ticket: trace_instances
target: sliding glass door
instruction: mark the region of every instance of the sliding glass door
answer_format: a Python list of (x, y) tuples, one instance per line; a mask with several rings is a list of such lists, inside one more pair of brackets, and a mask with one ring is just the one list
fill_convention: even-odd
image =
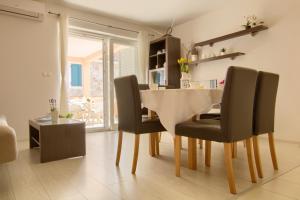
[(69, 99), (69, 107), (74, 119), (82, 120), (86, 122), (86, 126), (89, 131), (98, 131), (112, 129), (116, 128), (118, 116), (114, 91), (114, 86), (113, 82), (114, 78), (127, 75), (136, 74), (137, 62), (137, 52), (136, 41), (113, 38), (95, 34), (86, 33), (82, 31), (71, 32), (68, 39), (68, 79), (69, 85), (68, 89)]
[(135, 74), (137, 74), (137, 46), (135, 41), (117, 40), (111, 40), (110, 43), (110, 72), (111, 70), (110, 77), (111, 82), (110, 95), (110, 123), (112, 128), (116, 128), (116, 126), (118, 122), (118, 115), (113, 80), (118, 77), (123, 76)]
[(77, 35), (70, 35), (68, 39), (68, 73), (69, 85), (68, 89), (69, 101), (69, 107), (70, 111), (73, 115), (73, 118), (85, 121), (88, 129), (95, 129), (104, 128), (107, 120), (105, 117), (105, 90), (104, 75), (105, 77), (104, 68), (104, 41), (103, 39)]

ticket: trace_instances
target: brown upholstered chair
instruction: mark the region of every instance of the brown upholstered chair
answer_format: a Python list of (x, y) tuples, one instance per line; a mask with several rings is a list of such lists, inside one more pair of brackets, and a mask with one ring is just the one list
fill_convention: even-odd
[(196, 151), (190, 150), (190, 146), (195, 146), (196, 138), (206, 140), (206, 146), (209, 145), (208, 151), (206, 151), (205, 160), (206, 166), (210, 166), (210, 147), (211, 141), (224, 143), (225, 163), (229, 184), (230, 192), (234, 194), (236, 193), (236, 189), (232, 163), (232, 143), (243, 140), (246, 140), (248, 162), (252, 183), (256, 182), (256, 176), (253, 167), (251, 138), (252, 136), (253, 111), (255, 91), (258, 72), (257, 71), (245, 68), (237, 67), (230, 67), (227, 72), (227, 77), (222, 99), (221, 110), (221, 120), (210, 120), (208, 119), (196, 121), (189, 121), (177, 124), (175, 130), (176, 134), (175, 143), (176, 176), (180, 176), (180, 163), (181, 157), (180, 144), (181, 136), (187, 136), (189, 141), (189, 158), (192, 157), (190, 154), (194, 154), (192, 162), (189, 160), (189, 166), (193, 168), (193, 165), (196, 165), (195, 158)]
[(253, 136), (254, 134), (253, 141), (254, 153), (258, 175), (261, 179), (263, 176), (259, 152), (258, 140), (258, 136), (262, 134), (268, 134), (270, 151), (274, 169), (278, 171), (278, 165), (275, 150), (273, 132), (274, 134), (274, 122), (275, 110), (276, 98), (279, 80), (279, 76), (280, 75), (266, 72), (259, 72), (258, 76), (254, 107), (254, 111)]
[(118, 147), (116, 161), (117, 167), (119, 164), (121, 152), (123, 133), (123, 131), (133, 133), (135, 134), (135, 141), (134, 154), (132, 166), (132, 173), (135, 174), (137, 164), (139, 145), (140, 134), (151, 133), (165, 131), (165, 129), (160, 122), (159, 119), (153, 119), (145, 117), (142, 117), (141, 99), (140, 98), (139, 88), (136, 76), (132, 75), (115, 79), (114, 81), (116, 94), (118, 113), (118, 128), (119, 132)]
[[(279, 75), (272, 73), (260, 71), (258, 75), (256, 90), (254, 109), (253, 130), (253, 143), (254, 153), (257, 171), (260, 178), (263, 178), (263, 175), (259, 150), (258, 136), (262, 134), (268, 134), (270, 151), (274, 170), (278, 170), (278, 165), (276, 153), (275, 148), (273, 132), (274, 134), (274, 122), (275, 110), (276, 98), (279, 80)], [(200, 119), (220, 119), (220, 113), (208, 113), (200, 115)]]

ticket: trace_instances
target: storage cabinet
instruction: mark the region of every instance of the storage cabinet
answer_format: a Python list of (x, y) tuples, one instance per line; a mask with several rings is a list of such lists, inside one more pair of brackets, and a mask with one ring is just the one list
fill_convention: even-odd
[(175, 37), (169, 36), (164, 37), (160, 38), (150, 42), (149, 60), (148, 75), (149, 84), (155, 83), (161, 86), (165, 86), (173, 88), (180, 88), (180, 69), (179, 65), (177, 61), (180, 57), (180, 39)]

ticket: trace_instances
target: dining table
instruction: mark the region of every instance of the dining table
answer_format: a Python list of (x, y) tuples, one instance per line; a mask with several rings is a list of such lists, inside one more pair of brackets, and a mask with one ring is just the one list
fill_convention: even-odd
[[(223, 91), (222, 89), (161, 89), (157, 90), (141, 90), (140, 93), (141, 98), (142, 106), (148, 108), (149, 113), (156, 113), (160, 120), (162, 125), (164, 126), (168, 133), (175, 137), (175, 128), (176, 124), (192, 119), (196, 115), (197, 115), (209, 112), (213, 107), (213, 106), (221, 103)], [(151, 150), (151, 146), (156, 146), (159, 144), (152, 144), (158, 141), (152, 137), (158, 137), (153, 134), (150, 134), (150, 140), (149, 142)], [(151, 153), (153, 157), (153, 152)]]

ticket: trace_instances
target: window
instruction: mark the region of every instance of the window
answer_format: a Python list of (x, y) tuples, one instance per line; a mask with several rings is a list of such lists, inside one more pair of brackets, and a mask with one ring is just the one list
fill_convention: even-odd
[(71, 64), (71, 86), (74, 87), (82, 87), (82, 65), (80, 64)]

